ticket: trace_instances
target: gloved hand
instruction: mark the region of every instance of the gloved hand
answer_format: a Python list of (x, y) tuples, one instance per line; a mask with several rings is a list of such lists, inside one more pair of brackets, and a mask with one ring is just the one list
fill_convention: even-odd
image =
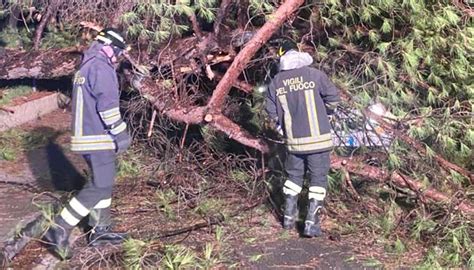
[(128, 149), (131, 144), (131, 137), (126, 129), (124, 131), (116, 135), (114, 141), (116, 145), (116, 153), (119, 154), (123, 153), (124, 152)]
[(276, 125), (276, 130), (280, 136), (284, 136), (283, 130), (281, 126), (280, 125)]
[(326, 106), (327, 115), (330, 116), (332, 116), (336, 114), (337, 112), (337, 107)]

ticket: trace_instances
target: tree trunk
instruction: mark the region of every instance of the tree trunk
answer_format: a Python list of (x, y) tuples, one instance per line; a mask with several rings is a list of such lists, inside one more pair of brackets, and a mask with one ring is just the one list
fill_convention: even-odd
[[(426, 188), (418, 181), (408, 176), (403, 175), (397, 172), (389, 172), (377, 167), (365, 164), (342, 157), (331, 155), (331, 168), (340, 170), (343, 169), (348, 171), (349, 173), (361, 176), (365, 179), (369, 179), (373, 181), (387, 183), (391, 183), (401, 188), (408, 188), (421, 196), (421, 199), (427, 198), (435, 202), (442, 203), (451, 203), (453, 198), (431, 187)], [(474, 206), (467, 202), (460, 201), (456, 208), (467, 214), (474, 215)]]
[(69, 49), (58, 50), (26, 51), (7, 50), (0, 53), (5, 55), (5, 57), (0, 57), (0, 79), (8, 80), (25, 78), (46, 79), (56, 78), (73, 74), (80, 60), (81, 52), (81, 48), (67, 48)]
[(47, 6), (45, 14), (43, 15), (39, 25), (38, 26), (35, 31), (34, 42), (34, 47), (33, 45), (34, 50), (38, 50), (40, 46), (41, 42), (41, 39), (45, 28), (50, 20), (56, 9), (56, 5), (55, 0), (52, 0), (50, 4), (48, 5)]
[(234, 60), (232, 64), (218, 84), (212, 96), (208, 106), (212, 111), (220, 112), (227, 96), (233, 84), (251, 59), (261, 46), (267, 42), (274, 33), (290, 15), (294, 13), (304, 2), (304, 0), (287, 0), (271, 15), (269, 20), (259, 29), (255, 35), (245, 46), (239, 53)]
[(8, 26), (12, 29), (16, 30), (17, 28), (18, 21), (20, 20), (21, 16), (21, 7), (17, 4), (11, 4), (10, 8), (9, 6), (10, 13), (8, 17)]

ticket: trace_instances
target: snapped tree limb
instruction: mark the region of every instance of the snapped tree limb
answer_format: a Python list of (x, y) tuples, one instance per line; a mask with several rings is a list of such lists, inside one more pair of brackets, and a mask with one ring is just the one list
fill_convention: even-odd
[(283, 24), (285, 20), (299, 8), (304, 2), (304, 0), (287, 0), (271, 15), (269, 20), (261, 27), (253, 37), (238, 54), (225, 74), (222, 79), (216, 87), (208, 105), (209, 109), (216, 111), (221, 111), (225, 100), (234, 82), (238, 77), (251, 59), (261, 46), (266, 43), (279, 27)]
[[(378, 182), (391, 183), (401, 188), (408, 188), (426, 198), (439, 203), (449, 203), (452, 198), (445, 194), (440, 192), (432, 187), (424, 187), (422, 183), (410, 177), (397, 172), (391, 172), (391, 173), (380, 168), (335, 155), (331, 155), (331, 168), (341, 170), (347, 170), (349, 173), (361, 176), (367, 179)], [(474, 206), (468, 202), (461, 201), (457, 206), (459, 210), (467, 214), (472, 215), (474, 214)]]
[(4, 57), (0, 57), (0, 79), (9, 80), (26, 78), (47, 79), (56, 78), (65, 76), (69, 76), (74, 73), (80, 60), (81, 52), (84, 48), (66, 48), (68, 49), (54, 50), (28, 51), (7, 50), (2, 53), (6, 56)]
[[(426, 149), (421, 142), (409, 136), (403, 132), (398, 129), (394, 124), (390, 123), (380, 116), (370, 112), (366, 110), (362, 112), (366, 117), (369, 116), (378, 122), (383, 128), (396, 136), (409, 145), (413, 146), (421, 155), (427, 156), (427, 153)], [(474, 173), (453, 163), (448, 161), (439, 154), (435, 154), (433, 158), (434, 158), (441, 167), (448, 172), (452, 170), (460, 174), (470, 180), (470, 182), (474, 184)], [(352, 105), (355, 105), (350, 95), (347, 90), (341, 88), (341, 93), (343, 100), (347, 102)]]

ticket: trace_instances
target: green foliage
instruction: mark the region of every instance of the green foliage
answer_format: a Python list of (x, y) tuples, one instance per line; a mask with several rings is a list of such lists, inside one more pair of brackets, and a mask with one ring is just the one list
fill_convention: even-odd
[[(454, 110), (456, 103), (459, 112), (459, 104), (473, 99), (472, 91), (473, 87), (468, 75), (473, 72), (472, 58), (474, 39), (474, 27), (462, 20), (459, 9), (452, 5), (443, 3), (429, 4), (424, 1), (383, 1), (363, 2), (362, 4), (350, 3), (343, 5), (336, 1), (327, 0), (321, 12), (321, 23), (344, 26), (330, 28), (325, 48), (333, 51), (334, 57), (339, 57), (338, 46), (342, 44), (354, 44), (365, 52), (359, 65), (355, 65), (344, 76), (353, 76), (357, 78), (349, 80), (351, 84), (349, 89), (358, 88), (353, 93), (359, 102), (365, 104), (376, 97), (391, 107), (391, 111), (400, 116), (407, 117), (404, 113), (417, 107), (436, 109), (440, 108)], [(452, 113), (444, 118), (426, 121), (427, 126), (417, 127), (421, 130), (435, 126), (442, 129), (435, 129), (423, 138), (429, 141), (440, 137), (440, 143), (431, 146), (433, 151), (440, 152), (450, 158), (468, 155), (471, 145), (463, 142), (463, 146), (455, 141), (463, 139), (464, 133), (459, 129), (451, 131), (449, 135), (443, 136), (446, 131), (445, 123), (453, 121), (472, 126), (469, 120), (453, 118)], [(410, 116), (419, 116), (418, 111), (413, 109)], [(376, 87), (366, 83), (376, 79)], [(462, 158), (458, 163), (463, 164), (468, 161)], [(429, 85), (427, 90), (423, 85), (426, 81)], [(470, 108), (463, 107), (465, 112), (469, 112)], [(394, 30), (398, 31), (395, 37)]]
[[(33, 45), (34, 28), (20, 27), (16, 29), (7, 28), (0, 32), (0, 46), (2, 47), (16, 49), (20, 48), (27, 49), (31, 49)], [(49, 49), (56, 48), (56, 49), (74, 46), (78, 41), (76, 31), (71, 27), (59, 30), (57, 29), (45, 29), (44, 35), (42, 39), (40, 48), (45, 49)]]
[(218, 266), (221, 260), (217, 250), (216, 249), (215, 245), (211, 243), (206, 243), (202, 256), (198, 258), (199, 262), (199, 268), (202, 269), (214, 269), (214, 267)]
[(135, 178), (140, 176), (141, 172), (140, 164), (142, 164), (139, 154), (133, 152), (133, 149), (129, 150), (127, 153), (118, 157), (118, 167), (117, 176), (120, 178)]
[(201, 126), (200, 129), (202, 135), (207, 144), (213, 151), (218, 152), (225, 152), (225, 150), (228, 145), (228, 140), (226, 136), (220, 132), (219, 132), (212, 128), (207, 125), (203, 126)]
[(186, 247), (179, 245), (169, 245), (165, 247), (165, 251), (164, 256), (162, 260), (161, 267), (164, 269), (174, 270), (192, 268), (196, 266), (197, 262), (197, 258), (195, 252)]
[(77, 38), (75, 32), (70, 29), (65, 29), (67, 30), (59, 31), (47, 31), (41, 41), (41, 49), (64, 48), (74, 46), (77, 42)]
[(378, 269), (379, 267), (380, 269), (383, 264), (378, 259), (374, 258), (370, 258), (366, 260), (365, 259), (364, 266), (369, 267), (376, 268)]
[(18, 86), (6, 88), (0, 90), (2, 97), (0, 100), (0, 106), (4, 106), (10, 102), (14, 99), (21, 96), (25, 96), (29, 94), (33, 91), (32, 86), (28, 85), (18, 85)]
[(469, 222), (462, 222), (459, 224), (454, 220), (457, 218), (453, 218), (450, 222), (455, 222), (456, 226), (451, 225), (447, 226), (444, 224), (437, 224), (437, 227), (441, 232), (442, 237), (438, 239), (437, 243), (430, 248), (426, 257), (420, 266), (421, 269), (425, 269), (442, 268), (446, 265), (462, 265), (472, 267), (474, 252), (474, 247), (471, 236), (472, 236), (472, 224)]
[(390, 205), (386, 211), (381, 215), (375, 223), (374, 223), (383, 234), (386, 237), (390, 236), (394, 229), (397, 224), (401, 211), (400, 207), (394, 202), (396, 201), (392, 201), (391, 200)]
[(0, 160), (14, 161), (23, 152), (29, 151), (34, 149), (45, 145), (49, 142), (50, 138), (56, 134), (56, 131), (47, 129), (28, 132), (17, 129), (11, 129), (4, 132), (0, 133)]
[(197, 12), (200, 17), (204, 19), (208, 22), (212, 22), (215, 18), (216, 6), (218, 1), (214, 0), (196, 0), (194, 4), (194, 8)]
[(158, 189), (155, 194), (157, 204), (157, 208), (159, 208), (165, 214), (167, 218), (174, 219), (176, 218), (176, 214), (172, 206), (173, 202), (177, 201), (177, 196), (175, 192), (173, 190), (169, 189)]
[(190, 29), (190, 23), (187, 17), (193, 14), (197, 14), (198, 18), (201, 18), (206, 21), (210, 22), (214, 20), (216, 9), (218, 4), (216, 0), (208, 0), (188, 1), (190, 0), (179, 1), (172, 5), (169, 1), (163, 1), (142, 1), (138, 2), (134, 9), (128, 12), (124, 13), (121, 19), (128, 26), (127, 30), (129, 38), (149, 42), (150, 46), (149, 49), (156, 45), (165, 41), (171, 37), (175, 36), (179, 36)]
[(344, 182), (344, 175), (341, 171), (337, 171), (334, 173), (330, 173), (328, 176), (328, 191), (332, 194), (338, 194), (341, 190), (342, 183)]
[(268, 1), (254, 0), (250, 0), (249, 2), (251, 10), (253, 14), (269, 14), (273, 12), (274, 10), (274, 6), (271, 5)]
[(126, 269), (133, 270), (139, 270), (143, 268), (143, 266), (142, 261), (145, 254), (146, 248), (147, 243), (143, 241), (131, 238), (127, 240), (126, 240), (123, 245), (124, 255), (124, 265)]
[[(388, 0), (344, 2), (331, 0), (325, 0), (319, 11), (318, 24), (325, 26), (326, 37), (320, 40), (317, 50), (317, 57), (323, 69), (331, 66), (336, 81), (342, 81), (357, 107), (364, 107), (375, 101), (384, 103), (394, 115), (402, 119), (401, 124), (408, 126), (408, 134), (425, 144), (426, 156), (414, 155), (412, 146), (404, 143), (400, 140), (395, 140), (389, 149), (388, 159), (384, 166), (389, 169), (401, 171), (423, 181), (425, 185), (447, 188), (446, 182), (451, 181), (468, 189), (469, 182), (456, 172), (448, 172), (447, 176), (437, 173), (438, 168), (433, 168), (434, 156), (440, 156), (470, 170), (474, 168), (472, 164), (474, 128), (472, 118), (464, 117), (473, 113), (474, 88), (472, 83), (474, 46), (474, 28), (470, 19), (463, 19), (463, 11), (449, 1), (406, 0), (400, 1)], [(417, 218), (411, 222), (411, 235), (419, 241), (424, 241), (427, 235), (443, 238), (443, 242), (427, 254), (426, 264), (435, 267), (459, 267), (465, 265), (473, 255), (466, 251), (467, 242), (457, 246), (449, 230), (439, 230), (441, 221), (435, 220), (429, 215), (418, 213)], [(377, 230), (388, 236), (393, 228), (393, 205), (375, 222)], [(402, 243), (397, 244), (397, 240), (391, 238), (393, 248), (401, 251)], [(357, 53), (348, 52), (348, 47), (357, 49)], [(452, 231), (464, 236), (452, 226)]]
[(32, 37), (33, 37), (32, 33), (27, 30), (27, 29), (22, 28), (18, 29), (7, 28), (2, 31), (0, 31), (0, 47), (11, 48), (30, 48), (32, 44)]
[(225, 216), (227, 211), (225, 202), (221, 199), (213, 198), (208, 198), (200, 202), (194, 210), (197, 213), (204, 216), (212, 216), (221, 215)]

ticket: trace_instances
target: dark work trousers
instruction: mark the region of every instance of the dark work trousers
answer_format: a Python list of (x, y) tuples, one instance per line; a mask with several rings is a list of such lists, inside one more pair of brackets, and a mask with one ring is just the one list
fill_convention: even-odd
[(285, 169), (288, 175), (288, 180), (284, 183), (283, 193), (295, 196), (300, 193), (303, 186), (305, 170), (306, 167), (310, 177), (309, 194), (309, 199), (314, 198), (321, 201), (323, 200), (326, 194), (327, 182), (327, 177), (330, 167), (330, 151), (325, 151), (325, 152), (309, 154), (296, 154), (288, 153), (285, 165)]
[(69, 201), (67, 205), (63, 209), (60, 215), (59, 223), (66, 226), (72, 227), (78, 224), (80, 220), (89, 215), (89, 225), (93, 227), (98, 226), (107, 226), (111, 224), (110, 210), (112, 193), (112, 189), (116, 173), (116, 154), (111, 151), (83, 155), (91, 171), (91, 179), (77, 195)]

